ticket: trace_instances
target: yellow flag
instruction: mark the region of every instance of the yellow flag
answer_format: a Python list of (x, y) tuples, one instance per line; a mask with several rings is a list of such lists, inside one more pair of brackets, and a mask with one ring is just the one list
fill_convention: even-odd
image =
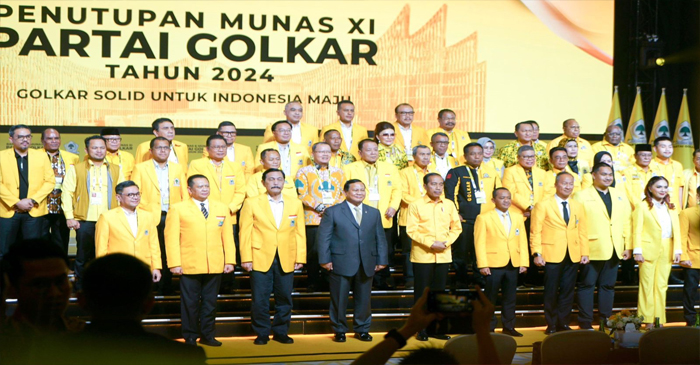
[(653, 142), (656, 138), (661, 137), (666, 137), (671, 138), (671, 134), (670, 127), (668, 120), (668, 114), (666, 101), (665, 88), (662, 88), (662, 92), (656, 114), (650, 138), (650, 142)]
[(624, 140), (624, 130), (623, 123), (621, 117), (620, 105), (618, 93), (618, 87), (616, 84), (614, 87), (614, 93), (608, 122), (607, 127), (610, 127), (611, 125), (615, 125), (619, 127), (623, 133), (622, 137)]
[(637, 87), (637, 92), (632, 112), (630, 118), (627, 130), (625, 142), (631, 145), (642, 144), (647, 143), (647, 139), (642, 105), (641, 96), (641, 87)]
[(687, 89), (684, 89), (682, 102), (676, 126), (674, 138), (674, 148), (673, 159), (678, 161), (687, 169), (694, 168), (693, 159), (694, 143), (690, 121), (687, 97)]

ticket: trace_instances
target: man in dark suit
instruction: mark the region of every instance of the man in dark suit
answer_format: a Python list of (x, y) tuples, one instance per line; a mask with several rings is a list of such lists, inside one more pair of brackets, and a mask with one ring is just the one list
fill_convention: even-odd
[(354, 281), (353, 291), (355, 304), (354, 313), (354, 337), (364, 341), (373, 341), (368, 332), (371, 322), (371, 313), (370, 300), (373, 275), (388, 265), (387, 244), (379, 210), (362, 203), (366, 195), (364, 183), (357, 179), (351, 179), (346, 182), (344, 188), (347, 203), (338, 204), (326, 209), (317, 232), (317, 245), (319, 261), (322, 267), (330, 272), (330, 319), (335, 333), (334, 342), (345, 342), (348, 328), (346, 313), (351, 283)]

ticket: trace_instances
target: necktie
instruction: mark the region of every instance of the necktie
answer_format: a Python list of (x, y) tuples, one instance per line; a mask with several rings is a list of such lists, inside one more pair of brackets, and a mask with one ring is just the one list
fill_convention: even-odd
[(361, 206), (357, 206), (359, 207), (354, 207), (354, 209), (356, 213), (355, 215), (358, 225), (360, 225), (362, 220), (362, 213)]
[(208, 212), (206, 208), (204, 203), (200, 203), (201, 209), (202, 212), (206, 220), (208, 217)]
[(568, 225), (570, 219), (569, 214), (567, 208), (567, 202), (563, 202), (561, 203), (563, 206), (563, 218), (567, 225)]
[(531, 188), (534, 188), (534, 184), (531, 170), (527, 170), (529, 171), (526, 171), (526, 175), (528, 179), (529, 185), (530, 183)]
[(478, 172), (478, 171), (479, 170), (470, 168), (472, 175), (474, 184), (473, 189), (477, 191), (481, 190), (480, 189), (479, 179)]

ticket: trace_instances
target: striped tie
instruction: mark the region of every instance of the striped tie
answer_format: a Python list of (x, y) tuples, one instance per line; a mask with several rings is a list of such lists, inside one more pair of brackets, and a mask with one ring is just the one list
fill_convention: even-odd
[(208, 217), (208, 212), (205, 206), (205, 203), (200, 203), (201, 207), (201, 210), (206, 220)]

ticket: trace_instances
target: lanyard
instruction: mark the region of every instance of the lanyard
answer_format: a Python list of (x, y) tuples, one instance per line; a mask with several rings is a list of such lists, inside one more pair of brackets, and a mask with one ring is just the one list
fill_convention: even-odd
[[(97, 191), (101, 192), (103, 184), (102, 167), (105, 166), (103, 162), (103, 165), (98, 168), (93, 164), (91, 168), (92, 171), (97, 173), (92, 173), (91, 180), (92, 191), (94, 192), (95, 187), (99, 188), (98, 189)], [(99, 182), (98, 180), (95, 175), (99, 175)]]
[[(476, 190), (479, 191), (483, 189), (483, 179), (480, 179), (480, 187), (477, 186), (472, 175), (471, 168), (467, 165), (465, 166), (468, 172), (472, 187)], [(478, 167), (477, 170), (477, 177), (478, 175)]]
[(425, 194), (424, 189), (422, 182), (422, 178), (419, 176), (417, 168), (416, 169), (414, 165), (414, 173), (416, 178), (417, 184), (419, 188), (420, 195), (422, 196)]

